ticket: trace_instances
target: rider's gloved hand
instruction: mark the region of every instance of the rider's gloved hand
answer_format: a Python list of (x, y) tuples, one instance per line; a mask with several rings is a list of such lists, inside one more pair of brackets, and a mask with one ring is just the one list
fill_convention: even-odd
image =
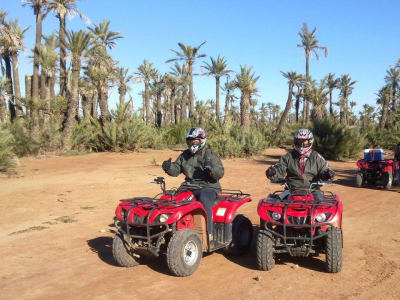
[(203, 167), (204, 165), (204, 169), (207, 173), (211, 173), (213, 167), (210, 160), (205, 160), (204, 164)]
[(321, 171), (320, 178), (325, 181), (332, 179), (335, 175), (335, 172), (330, 168), (328, 167), (327, 169), (322, 172)]
[(168, 158), (170, 159), (164, 161), (162, 164), (162, 169), (166, 172), (170, 169), (172, 162), (171, 163), (171, 158)]
[(274, 167), (269, 167), (266, 171), (265, 173), (267, 178), (269, 178), (273, 177), (276, 173), (276, 171)]

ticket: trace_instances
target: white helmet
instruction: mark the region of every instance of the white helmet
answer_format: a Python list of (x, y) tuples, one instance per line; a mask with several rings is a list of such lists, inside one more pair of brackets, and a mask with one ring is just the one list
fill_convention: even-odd
[(295, 149), (299, 154), (303, 155), (307, 153), (307, 152), (311, 150), (314, 140), (312, 132), (308, 129), (304, 128), (300, 128), (302, 129), (297, 130), (294, 135), (294, 143)]
[[(198, 127), (193, 127), (187, 132), (186, 137), (186, 141), (189, 149), (191, 153), (195, 154), (198, 151), (204, 148), (206, 144), (206, 134), (204, 130), (202, 128)], [(199, 140), (200, 142), (199, 144), (195, 145), (191, 145), (190, 142), (192, 140)]]

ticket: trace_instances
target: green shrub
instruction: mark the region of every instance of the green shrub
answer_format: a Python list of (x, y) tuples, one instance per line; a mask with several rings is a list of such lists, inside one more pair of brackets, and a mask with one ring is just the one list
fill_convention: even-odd
[(365, 146), (365, 137), (360, 133), (360, 129), (357, 127), (350, 128), (328, 119), (325, 119), (314, 123), (314, 128), (311, 128), (315, 138), (314, 149), (326, 158), (329, 159), (344, 159), (357, 157), (359, 153)]
[(12, 168), (16, 166), (18, 161), (16, 156), (13, 151), (13, 147), (14, 141), (13, 137), (10, 131), (6, 128), (0, 128), (0, 172), (7, 172), (9, 168)]

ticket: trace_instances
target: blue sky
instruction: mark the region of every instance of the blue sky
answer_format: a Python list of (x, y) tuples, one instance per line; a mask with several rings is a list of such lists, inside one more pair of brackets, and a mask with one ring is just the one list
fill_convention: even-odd
[[(298, 33), (305, 21), (310, 29), (317, 27), (316, 35), (320, 45), (328, 47), (327, 59), (322, 54), (318, 61), (314, 56), (310, 62), (310, 75), (318, 81), (330, 72), (338, 76), (349, 74), (357, 83), (349, 100), (357, 102), (356, 110), (360, 110), (363, 104), (376, 105), (376, 93), (384, 84), (384, 77), (389, 65), (394, 65), (400, 57), (400, 1), (347, 0), (321, 1), (312, 0), (302, 1), (287, 0), (275, 1), (253, 1), (223, 0), (217, 1), (167, 0), (144, 1), (122, 0), (77, 0), (79, 9), (90, 18), (91, 22), (98, 24), (105, 18), (109, 20), (111, 30), (120, 32), (124, 37), (111, 52), (114, 59), (133, 73), (144, 59), (150, 60), (161, 73), (168, 72), (172, 64), (166, 64), (165, 60), (176, 57), (170, 49), (179, 50), (178, 43), (195, 46), (206, 40), (200, 52), (213, 57), (224, 56), (228, 63), (228, 68), (239, 72), (241, 65), (252, 66), (256, 76), (260, 76), (257, 86), (260, 92), (259, 103), (273, 102), (283, 108), (287, 98), (287, 82), (280, 72), (295, 71), (299, 73), (305, 73), (305, 62), (304, 51), (296, 46), (301, 42)], [(22, 26), (31, 26), (26, 35), (25, 43), (29, 49), (34, 46), (35, 18), (31, 9), (22, 6), (20, 0), (2, 0), (1, 8), (6, 9), (10, 18), (18, 18)], [(215, 99), (215, 80), (210, 77), (195, 77), (194, 84), (196, 98), (202, 100)], [(43, 34), (48, 34), (58, 29), (58, 23), (54, 15), (49, 14), (43, 22)], [(32, 73), (32, 65), (29, 58), (30, 50), (21, 55), (21, 80), (26, 73)], [(141, 99), (138, 94), (143, 88), (143, 84), (132, 84), (131, 94), (136, 108), (141, 105)], [(86, 28), (87, 24), (78, 18), (67, 20), (67, 28), (75, 30)], [(111, 91), (110, 106), (114, 108), (118, 97), (117, 91)], [(197, 63), (194, 70), (198, 72), (202, 61), (210, 61), (208, 57)]]

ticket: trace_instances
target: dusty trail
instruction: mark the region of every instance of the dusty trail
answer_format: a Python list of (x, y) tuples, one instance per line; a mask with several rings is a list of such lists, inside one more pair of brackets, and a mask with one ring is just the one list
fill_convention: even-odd
[[(115, 265), (111, 252), (112, 235), (110, 226), (118, 200), (135, 195), (155, 195), (159, 187), (149, 183), (155, 175), (162, 175), (161, 166), (154, 166), (154, 158), (159, 165), (165, 159), (179, 155), (176, 151), (165, 150), (126, 154), (104, 153), (70, 157), (53, 157), (42, 159), (29, 158), (22, 160), (18, 175), (10, 178), (0, 176), (0, 266), (0, 287), (2, 299), (109, 299), (117, 297), (132, 299), (247, 299), (284, 299), (296, 297), (322, 297), (326, 299), (398, 299), (400, 291), (398, 283), (400, 279), (400, 188), (396, 187), (388, 191), (380, 189), (354, 187), (353, 180), (356, 167), (354, 162), (330, 162), (337, 172), (336, 185), (324, 188), (339, 194), (344, 204), (344, 235), (343, 268), (340, 274), (324, 273), (323, 256), (317, 258), (297, 259), (284, 256), (272, 271), (262, 272), (256, 269), (254, 252), (239, 258), (228, 258), (218, 252), (204, 257), (197, 272), (188, 278), (178, 278), (170, 275), (164, 259), (145, 259), (145, 264), (131, 269), (122, 268)], [(256, 210), (258, 200), (279, 187), (267, 183), (264, 176), (265, 169), (283, 154), (283, 150), (271, 149), (258, 159), (223, 159), (226, 174), (222, 181), (223, 188), (238, 188), (252, 194), (253, 201), (239, 211), (249, 217), (255, 226), (259, 223)], [(183, 180), (179, 177), (167, 179), (168, 186), (176, 186)]]

